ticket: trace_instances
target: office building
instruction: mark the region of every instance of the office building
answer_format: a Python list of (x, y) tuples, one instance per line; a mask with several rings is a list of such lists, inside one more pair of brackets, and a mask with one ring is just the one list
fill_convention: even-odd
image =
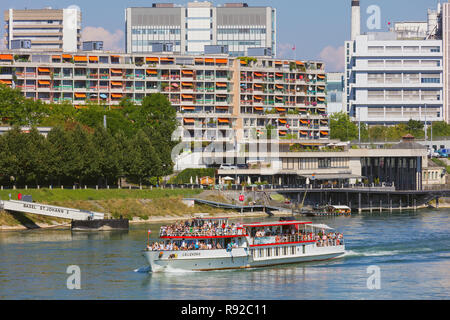
[(269, 7), (259, 7), (249, 6), (245, 3), (233, 3), (215, 7), (211, 2), (188, 2), (185, 7), (171, 3), (163, 3), (154, 4), (150, 7), (141, 7), (127, 8), (125, 12), (126, 22), (126, 53), (147, 53), (152, 52), (152, 45), (156, 43), (172, 43), (174, 52), (181, 54), (198, 55), (205, 53), (205, 46), (217, 45), (228, 46), (228, 51), (231, 56), (243, 56), (248, 55), (248, 48), (270, 48), (272, 56), (276, 56), (276, 9)]
[(34, 51), (77, 52), (81, 47), (81, 13), (79, 9), (74, 7), (65, 9), (53, 9), (49, 8), (41, 9), (27, 9), (21, 10), (13, 9), (5, 10), (4, 14), (5, 26), (5, 44), (7, 49), (26, 49)]
[(331, 72), (327, 74), (327, 82), (326, 86), (327, 96), (327, 106), (328, 114), (330, 114), (342, 112), (346, 112), (345, 107), (343, 100), (344, 88), (344, 73), (340, 72)]
[[(362, 35), (359, 30), (352, 30), (352, 40), (345, 43), (346, 57), (345, 80), (345, 102), (347, 111), (354, 120), (363, 122), (370, 125), (390, 125), (407, 122), (411, 119), (429, 123), (443, 120), (446, 108), (443, 97), (444, 65), (442, 40), (436, 38), (439, 33), (439, 26), (435, 17), (440, 15), (440, 6), (436, 13), (429, 11), (428, 15), (429, 21), (424, 23), (416, 22), (405, 22), (397, 24), (388, 32), (370, 32)], [(352, 13), (358, 12), (359, 1), (352, 1)], [(354, 22), (352, 28), (358, 28), (358, 24)]]

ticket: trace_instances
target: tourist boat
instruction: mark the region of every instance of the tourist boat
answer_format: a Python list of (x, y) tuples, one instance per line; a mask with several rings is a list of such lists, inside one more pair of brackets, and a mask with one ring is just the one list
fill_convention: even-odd
[(200, 218), (188, 223), (171, 226), (161, 227), (160, 238), (153, 242), (149, 239), (144, 255), (148, 261), (151, 272), (162, 272), (174, 270), (203, 271), (253, 268), (306, 262), (330, 260), (341, 257), (345, 252), (343, 235), (335, 232), (328, 225), (293, 220), (287, 221), (241, 224), (229, 224), (226, 218)]

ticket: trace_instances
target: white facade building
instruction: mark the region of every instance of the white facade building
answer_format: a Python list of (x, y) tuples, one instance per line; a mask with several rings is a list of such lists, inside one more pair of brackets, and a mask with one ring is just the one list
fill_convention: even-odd
[(347, 76), (347, 104), (349, 113), (355, 120), (374, 125), (386, 125), (407, 122), (411, 119), (430, 122), (443, 121), (443, 73), (442, 40), (379, 40), (377, 34), (359, 35), (354, 42), (349, 44), (349, 64), (346, 70)]
[[(428, 11), (429, 23), (413, 22), (396, 23), (394, 28), (389, 32), (373, 32), (365, 34), (360, 34), (360, 30), (354, 30), (358, 26), (353, 21), (352, 28), (352, 40), (345, 42), (345, 87), (344, 102), (345, 108), (354, 121), (360, 121), (369, 125), (390, 125), (407, 122), (412, 119), (428, 123), (444, 120), (445, 113), (444, 94), (444, 51), (442, 42), (437, 36), (440, 27), (436, 23), (441, 10), (439, 6), (437, 11)], [(358, 3), (352, 0), (352, 13), (357, 13)]]
[(211, 2), (206, 1), (202, 2), (188, 2), (185, 7), (171, 3), (159, 4), (154, 4), (150, 7), (144, 7), (127, 8), (125, 12), (126, 20), (126, 53), (141, 53), (152, 52), (154, 44), (170, 44), (175, 53), (199, 55), (205, 53), (205, 46), (212, 45), (228, 46), (228, 53), (232, 56), (246, 56), (249, 48), (270, 48), (273, 56), (276, 56), (276, 9), (269, 7), (253, 7), (243, 3), (233, 3), (215, 7)]
[[(74, 6), (64, 9), (54, 9), (50, 8), (40, 9), (27, 9), (23, 10), (11, 9), (4, 11), (5, 29), (6, 36), (5, 39), (5, 44), (8, 49), (29, 49), (35, 51), (75, 52), (81, 49), (81, 12), (79, 8)], [(24, 47), (19, 44), (24, 41), (29, 42), (28, 46)]]

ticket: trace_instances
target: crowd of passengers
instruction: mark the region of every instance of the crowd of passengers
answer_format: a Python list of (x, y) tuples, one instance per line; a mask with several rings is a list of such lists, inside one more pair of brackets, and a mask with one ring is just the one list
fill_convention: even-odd
[(239, 247), (238, 243), (232, 240), (226, 245), (221, 243), (221, 241), (197, 241), (199, 240), (192, 241), (188, 241), (182, 240), (184, 241), (178, 241), (163, 243), (165, 242), (159, 242), (161, 243), (156, 242), (149, 244), (148, 249), (150, 251), (180, 251), (203, 250), (217, 250), (224, 249), (224, 247), (229, 251), (234, 248), (238, 248)]
[[(216, 240), (210, 239), (212, 240), (184, 240), (161, 242), (155, 242), (148, 245), (148, 251), (180, 251), (203, 250), (217, 250), (224, 249), (231, 250), (240, 246), (235, 240), (226, 239)], [(260, 238), (271, 237), (275, 236), (275, 243), (284, 243), (304, 241), (315, 241), (318, 247), (333, 246), (338, 246), (344, 244), (343, 234), (335, 232), (303, 233), (302, 232), (287, 234), (279, 234), (272, 232), (267, 232), (262, 230), (256, 232), (255, 237)]]
[(198, 235), (205, 236), (214, 236), (233, 235), (237, 235), (242, 234), (242, 229), (240, 224), (230, 224), (226, 221), (200, 220), (194, 220), (190, 221), (186, 221), (185, 223), (178, 222), (172, 225), (166, 226), (161, 227), (160, 232), (160, 237), (181, 236), (194, 236)]

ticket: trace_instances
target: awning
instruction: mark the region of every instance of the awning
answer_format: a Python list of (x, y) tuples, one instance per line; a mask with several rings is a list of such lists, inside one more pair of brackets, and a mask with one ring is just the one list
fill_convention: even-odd
[(260, 84), (255, 84), (254, 86), (258, 88), (262, 88), (262, 85)]
[(50, 81), (44, 80), (40, 80), (37, 82), (41, 85), (50, 85)]
[(75, 97), (78, 98), (85, 98), (86, 96), (86, 94), (84, 93), (75, 93)]
[(276, 110), (280, 112), (284, 112), (287, 110), (285, 108), (277, 107), (276, 106)]
[(285, 131), (279, 131), (279, 134), (281, 135), (285, 135), (288, 133)]
[(255, 110), (259, 111), (263, 111), (265, 109), (262, 107), (254, 107)]
[(240, 64), (243, 65), (247, 65), (247, 62), (243, 60), (240, 60)]
[(258, 100), (262, 100), (262, 97), (260, 96), (254, 96), (254, 99)]
[(300, 131), (300, 134), (303, 135), (307, 135), (308, 133), (304, 131)]
[(216, 109), (224, 110), (228, 110), (230, 108), (227, 106), (217, 106)]
[(279, 119), (279, 122), (283, 124), (286, 124), (288, 122), (284, 119)]
[(121, 82), (112, 81), (111, 84), (112, 85), (117, 86), (121, 86), (124, 84)]
[(282, 63), (282, 61), (275, 61), (275, 64), (281, 65)]
[(283, 100), (283, 98), (278, 96), (274, 97), (278, 100)]
[(152, 74), (157, 75), (158, 71), (157, 73), (157, 70), (146, 70), (147, 74)]
[(183, 106), (182, 109), (187, 110), (195, 110), (195, 107), (193, 106)]
[(111, 72), (114, 73), (122, 73), (122, 70), (120, 69), (111, 69)]
[(0, 60), (4, 60), (11, 61), (13, 60), (13, 55), (11, 54), (0, 54)]
[(122, 94), (117, 93), (113, 93), (110, 95), (114, 98), (121, 98), (122, 96)]
[(325, 112), (327, 110), (320, 108), (319, 107), (318, 111)]
[(218, 117), (218, 122), (221, 123), (229, 123), (229, 119), (219, 118)]
[(325, 90), (325, 87), (323, 86), (318, 86), (318, 89), (321, 90)]
[(305, 124), (307, 125), (308, 123), (308, 121), (306, 120), (300, 120), (300, 123)]
[(111, 58), (120, 58), (120, 55), (111, 55)]
[(77, 62), (87, 62), (87, 56), (74, 56), (74, 61)]
[(283, 77), (283, 74), (279, 73), (276, 73), (276, 76), (281, 77)]
[(98, 62), (99, 60), (98, 56), (89, 56), (89, 61), (92, 62)]
[(214, 63), (214, 59), (208, 58), (206, 58), (205, 61), (205, 63)]
[(276, 88), (280, 89), (284, 89), (284, 86), (282, 85), (277, 84), (276, 87)]
[(53, 54), (52, 59), (57, 60), (61, 60), (61, 56), (58, 55), (54, 55)]
[(159, 59), (156, 57), (147, 57), (146, 60), (148, 62), (159, 62)]
[(160, 58), (160, 62), (161, 61), (173, 62), (175, 60), (172, 58), (162, 58), (164, 57)]
[(0, 82), (0, 83), (5, 84), (12, 84), (12, 81), (10, 80), (5, 80), (1, 79)]
[(204, 59), (202, 58), (195, 58), (195, 60), (194, 61), (198, 63), (204, 63)]
[(296, 64), (299, 65), (303, 65), (305, 64), (301, 61), (296, 61)]
[(195, 123), (195, 119), (189, 118), (185, 118), (184, 121), (186, 123)]
[(193, 71), (189, 70), (182, 70), (183, 75), (184, 74), (193, 75)]
[(329, 135), (329, 133), (325, 131), (321, 131), (319, 132), (323, 135)]
[(48, 73), (50, 72), (50, 69), (48, 68), (38, 68), (38, 70), (39, 72)]
[(316, 76), (320, 79), (325, 79), (325, 75), (318, 75)]
[(185, 86), (193, 86), (193, 83), (187, 82), (183, 82), (182, 85)]
[(225, 83), (217, 83), (215, 84), (219, 87), (227, 87), (227, 84)]
[(68, 54), (63, 54), (62, 57), (64, 59), (71, 59), (72, 57), (72, 55)]
[(253, 74), (258, 77), (262, 77), (262, 73), (256, 72)]
[(325, 98), (320, 97), (316, 98), (319, 100), (317, 101), (323, 101), (321, 102), (325, 101)]
[(191, 95), (182, 94), (182, 98), (189, 99), (193, 99), (193, 96)]
[(227, 64), (228, 62), (228, 60), (226, 59), (216, 59), (216, 63), (219, 64)]

